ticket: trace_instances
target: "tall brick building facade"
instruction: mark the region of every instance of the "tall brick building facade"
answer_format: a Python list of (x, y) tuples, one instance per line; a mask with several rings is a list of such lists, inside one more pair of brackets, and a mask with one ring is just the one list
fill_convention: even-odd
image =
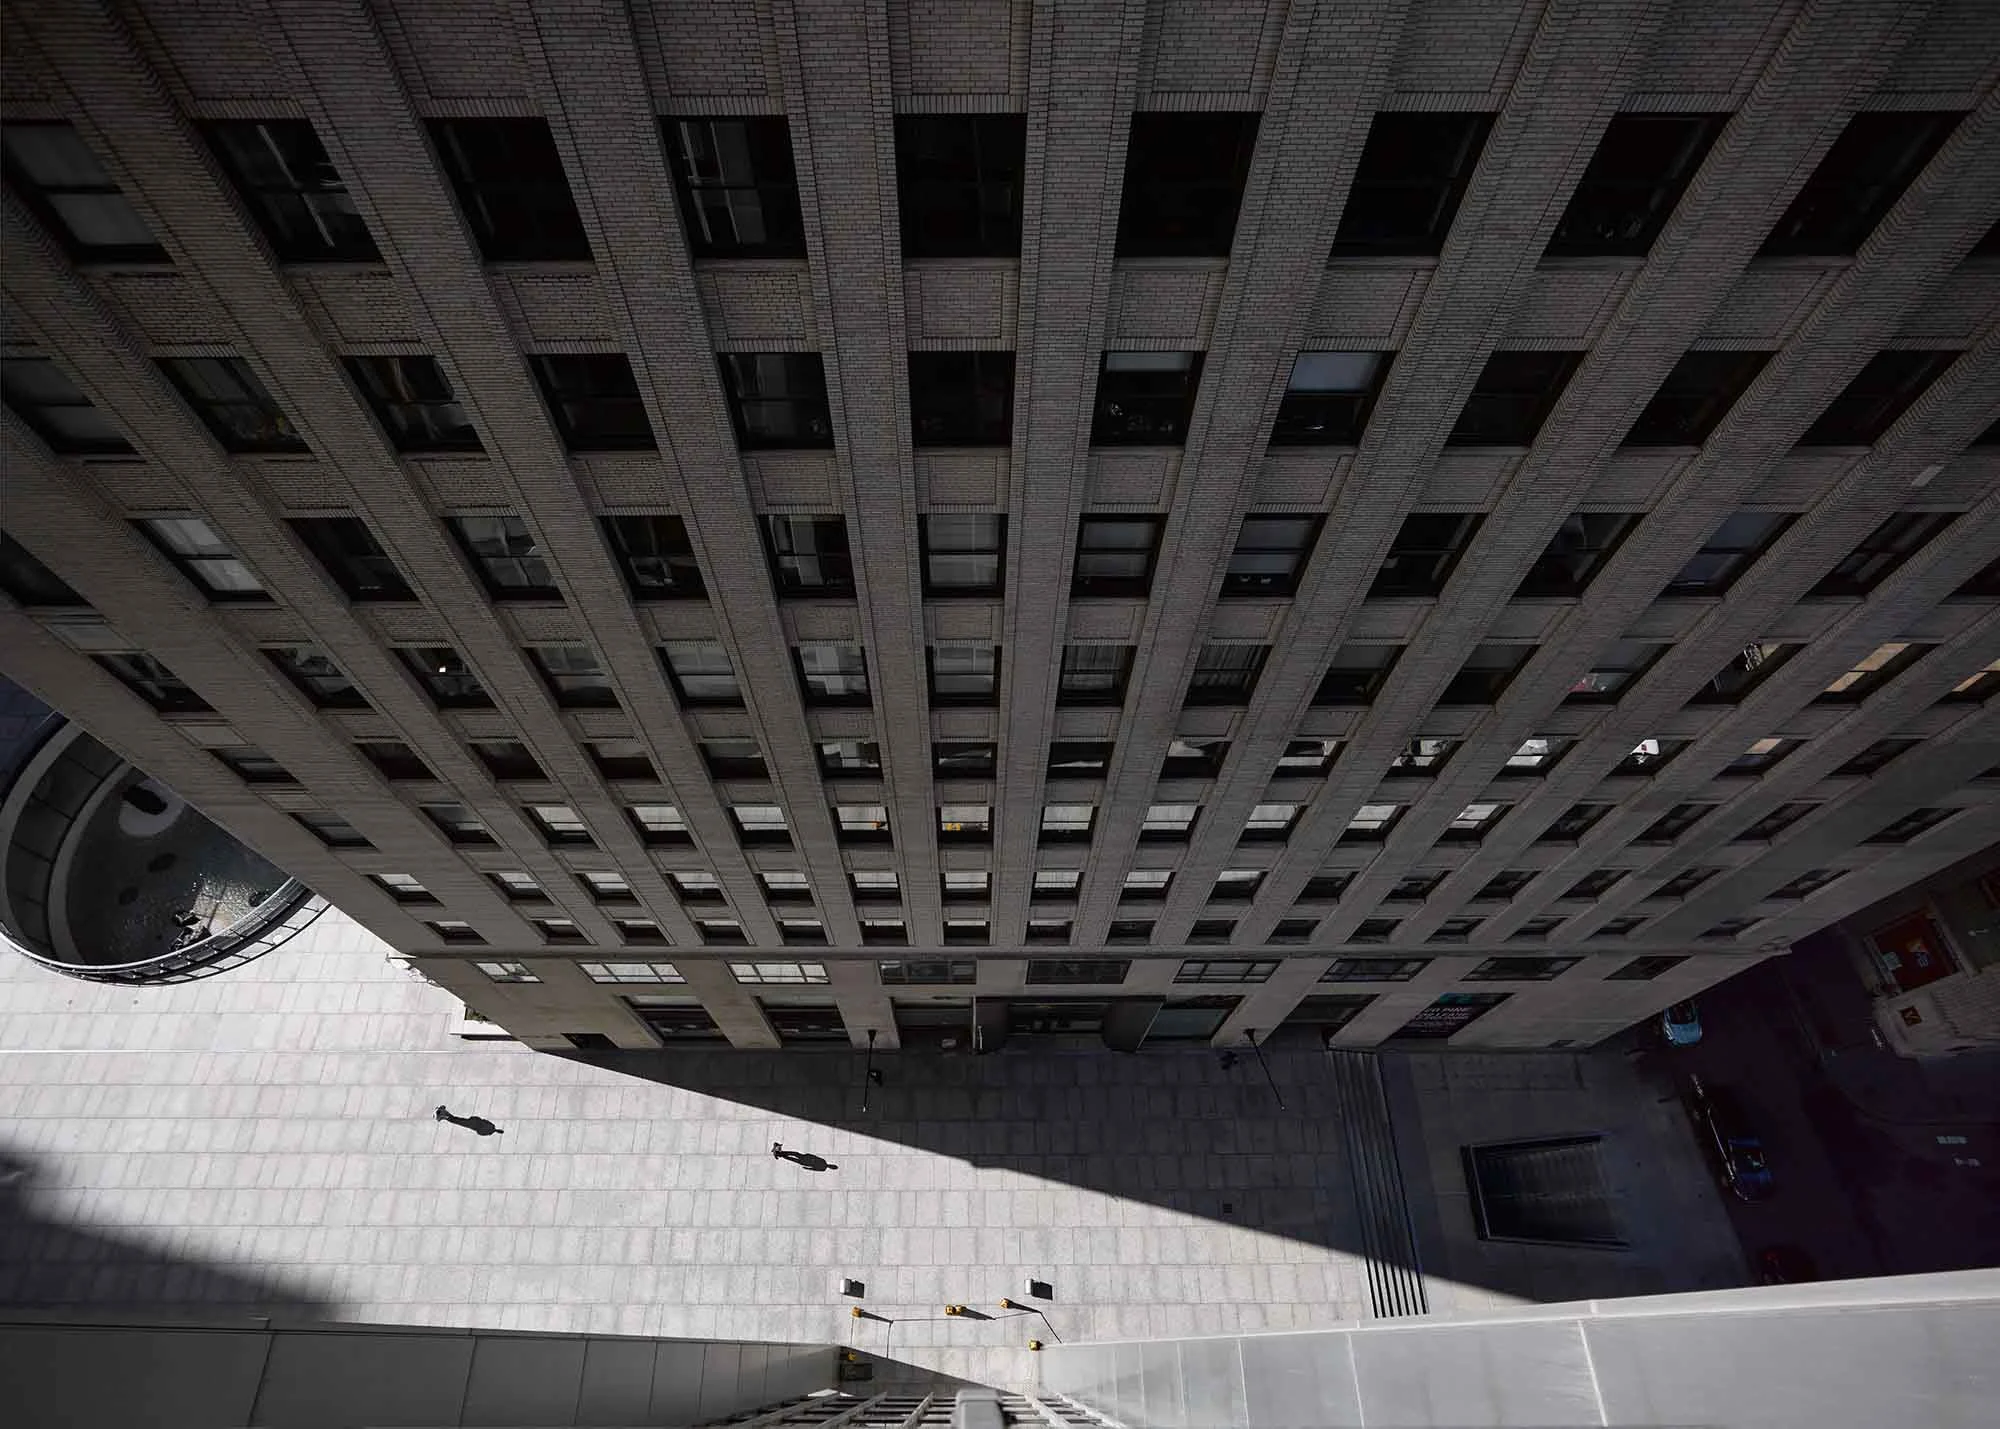
[(7, 4), (2, 668), (410, 956), (479, 1013), (535, 1045), (936, 1041), (1099, 1033), (1110, 1043), (1231, 1041), (1303, 1024), (1357, 1047), (1407, 1035), (1489, 1048), (1587, 1044), (1995, 841), (2000, 822), (2000, 13), (1982, 3), (1428, 0), (823, 0)]

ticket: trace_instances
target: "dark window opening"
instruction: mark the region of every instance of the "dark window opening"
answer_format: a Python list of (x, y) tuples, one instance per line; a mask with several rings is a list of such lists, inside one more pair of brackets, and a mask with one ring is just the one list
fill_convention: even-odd
[(1295, 358), (1270, 440), (1272, 446), (1357, 445), (1386, 379), (1394, 354), (1373, 352), (1307, 351)]
[(236, 454), (265, 453), (300, 453), (308, 450), (307, 444), (248, 365), (240, 357), (158, 358), (160, 369), (224, 449)]
[(924, 567), (924, 594), (931, 598), (955, 596), (990, 596), (1002, 593), (1007, 519), (1004, 515), (968, 513), (938, 513), (919, 518)]
[(489, 595), (496, 600), (561, 600), (561, 595), (540, 541), (520, 517), (510, 516), (467, 516), (447, 518), (448, 527), (478, 574)]
[(1261, 115), (1254, 113), (1141, 112), (1131, 118), (1115, 257), (1228, 257), (1256, 141)]
[(1318, 687), (1312, 703), (1319, 706), (1367, 705), (1373, 702), (1397, 662), (1404, 647), (1400, 645), (1349, 645), (1339, 647), (1328, 671)]
[(357, 518), (290, 518), (289, 525), (348, 597), (356, 601), (410, 601), (416, 597), (364, 521)]
[(623, 352), (571, 354), (530, 354), (528, 361), (547, 408), (566, 449), (572, 452), (654, 450), (657, 443), (630, 363)]
[(896, 147), (902, 251), (905, 258), (1013, 257), (1020, 254), (1026, 138), (1026, 115), (899, 115), (896, 119)]
[(432, 140), (457, 197), (459, 208), (485, 261), (589, 261), (593, 255), (570, 190), (561, 159), (547, 122), (540, 118), (429, 120)]
[(1015, 355), (1007, 351), (922, 351), (908, 354), (913, 443), (917, 447), (1006, 447), (1012, 440)]
[(1671, 370), (1623, 440), (1626, 446), (1694, 446), (1705, 442), (1768, 363), (1771, 354), (1765, 352), (1700, 350), (1685, 353)]
[(308, 120), (272, 120), (211, 122), (202, 126), (210, 147), (278, 258), (285, 262), (380, 262), (380, 254), (352, 197)]
[(0, 394), (9, 408), (55, 452), (62, 455), (131, 455), (134, 449), (108, 415), (91, 401), (52, 360), (43, 357), (10, 355), (0, 362)]
[(1517, 597), (1578, 596), (1582, 593), (1638, 523), (1639, 513), (1576, 512), (1566, 518), (1516, 590)]
[(1491, 354), (1447, 439), (1447, 445), (1530, 446), (1583, 358), (1582, 352), (1500, 351)]
[(1158, 516), (1122, 516), (1100, 515), (1081, 518), (1071, 593), (1075, 597), (1148, 597), (1165, 520)]
[(168, 259), (145, 220), (68, 123), (15, 121), (0, 136), (0, 162), (10, 186), (74, 258), (81, 262), (159, 263)]
[(1962, 116), (1951, 112), (1873, 111), (1856, 115), (1827, 152), (1767, 238), (1757, 256), (1841, 256), (1855, 253), (1943, 144)]
[(1741, 510), (1726, 518), (1668, 585), (1662, 594), (1672, 596), (1717, 595), (1725, 593), (1752, 563), (1768, 550), (1798, 518), (1797, 513), (1771, 513)]
[(666, 118), (660, 121), (671, 155), (680, 208), (691, 254), (698, 258), (804, 258), (806, 251), (788, 123), (783, 116)]
[(1620, 114), (1612, 118), (1544, 253), (1548, 257), (1615, 255), (1645, 256), (1665, 226), (1729, 117), (1725, 114)]
[(1891, 514), (1809, 591), (1810, 596), (1862, 596), (1876, 588), (1922, 547), (1940, 534), (1957, 519), (1957, 512), (1904, 512)]
[(1439, 255), (1494, 120), (1492, 114), (1392, 112), (1375, 115), (1341, 217), (1331, 257), (1382, 255)]
[(1147, 351), (1108, 351), (1103, 353), (1096, 391), (1091, 445), (1181, 446), (1185, 443), (1202, 373), (1204, 352)]
[(1057, 699), (1058, 706), (1122, 706), (1127, 685), (1136, 648), (1129, 645), (1067, 645), (1063, 648)]
[(705, 588), (682, 517), (668, 515), (643, 515), (635, 516), (608, 516), (599, 518), (607, 540), (635, 600), (704, 596)]
[(831, 449), (835, 443), (825, 384), (822, 356), (819, 352), (793, 353), (728, 353), (717, 354), (739, 446), (742, 450)]
[(396, 653), (441, 709), (491, 708), (493, 703), (491, 696), (458, 651), (449, 647), (398, 647)]
[(820, 516), (765, 516), (762, 523), (774, 579), (780, 596), (854, 597), (854, 575), (844, 518), (836, 515)]

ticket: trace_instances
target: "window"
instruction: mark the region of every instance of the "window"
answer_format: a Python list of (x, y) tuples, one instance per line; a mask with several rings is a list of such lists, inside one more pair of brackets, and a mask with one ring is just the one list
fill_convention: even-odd
[(1669, 584), (1663, 594), (1675, 596), (1718, 595), (1727, 591), (1748, 565), (1762, 555), (1798, 518), (1796, 514), (1741, 511), (1727, 518)]
[(1344, 206), (1331, 257), (1378, 255), (1439, 255), (1494, 119), (1491, 114), (1392, 112), (1375, 115)]
[(1624, 438), (1627, 447), (1676, 447), (1701, 445), (1729, 413), (1771, 359), (1769, 352), (1701, 352), (1684, 353)]
[(1173, 980), (1176, 984), (1191, 983), (1257, 984), (1267, 982), (1281, 964), (1276, 959), (1201, 959), (1183, 961)]
[(1114, 746), (1107, 742), (1056, 741), (1050, 745), (1046, 775), (1051, 778), (1101, 778), (1107, 773)]
[(1312, 703), (1319, 706), (1348, 706), (1372, 704), (1405, 647), (1398, 645), (1368, 645), (1346, 644), (1338, 648), (1328, 671), (1318, 687)]
[(1511, 901), (1538, 876), (1534, 870), (1506, 870), (1490, 878), (1474, 896), (1474, 901)]
[(1422, 902), (1436, 889), (1447, 875), (1441, 871), (1406, 875), (1399, 879), (1386, 897), (1391, 901)]
[(971, 843), (986, 843), (992, 840), (992, 813), (990, 805), (958, 804), (939, 805), (938, 814), (938, 827), (940, 842)]
[(1253, 806), (1240, 838), (1244, 841), (1283, 841), (1287, 839), (1304, 812), (1304, 805), (1293, 803), (1268, 803)]
[(1484, 960), (1464, 977), (1465, 981), (1550, 981), (1582, 960), (1575, 957), (1526, 958), (1520, 957), (1497, 957)]
[(1505, 774), (1542, 774), (1560, 760), (1575, 743), (1575, 739), (1559, 737), (1534, 737), (1525, 741), (1507, 760), (1501, 772)]
[(948, 944), (975, 945), (988, 944), (990, 933), (988, 920), (980, 919), (947, 917), (942, 922), (943, 941)]
[(436, 904), (440, 901), (415, 877), (401, 873), (370, 874), (371, 879), (381, 887), (398, 903), (411, 904)]
[(856, 591), (844, 519), (837, 516), (765, 516), (763, 524), (775, 584), (781, 596), (816, 596), (853, 597)]
[(1370, 352), (1310, 351), (1296, 355), (1269, 442), (1274, 446), (1358, 446), (1393, 359), (1393, 353)]
[(458, 206), (486, 262), (589, 261), (593, 254), (572, 198), (559, 154), (546, 121), (538, 118), (429, 120), (432, 139), (458, 200)]
[(1029, 918), (1025, 927), (1025, 942), (1040, 944), (1067, 944), (1072, 936), (1073, 924), (1069, 919)]
[(1600, 925), (1596, 935), (1601, 938), (1628, 938), (1645, 926), (1646, 920), (1635, 914), (1628, 914), (1621, 918), (1612, 918)]
[(1431, 737), (1420, 737), (1408, 741), (1400, 752), (1392, 758), (1386, 774), (1391, 777), (1434, 777), (1447, 762), (1460, 744), (1459, 740)]
[(211, 122), (203, 125), (207, 142), (279, 259), (285, 262), (380, 262), (380, 255), (354, 202), (308, 121), (278, 120)]
[(435, 780), (435, 775), (407, 743), (396, 740), (357, 741), (356, 748), (368, 761), (388, 779), (426, 781)]
[[(990, 873), (986, 870), (947, 869), (942, 872), (942, 894), (945, 902), (984, 902), (990, 897)], [(990, 814), (990, 810), (981, 809), (982, 813)]]
[(768, 768), (760, 747), (754, 739), (742, 738), (703, 740), (698, 746), (705, 765), (711, 775), (718, 779), (738, 779), (755, 780), (768, 778)]
[(1202, 372), (1203, 352), (1107, 351), (1103, 355), (1096, 393), (1091, 445), (1182, 446), (1185, 441)]
[(775, 961), (739, 962), (731, 961), (728, 966), (736, 982), (757, 985), (792, 984), (827, 984), (829, 980), (824, 964), (816, 962)]
[(1705, 940), (1732, 940), (1756, 925), (1761, 920), (1755, 917), (1734, 917), (1722, 921), (1703, 931), (1699, 936)]
[(1268, 941), (1273, 944), (1302, 944), (1308, 941), (1317, 927), (1319, 920), (1311, 918), (1285, 918), (1279, 920), (1269, 937)]
[(1356, 811), (1340, 836), (1340, 842), (1379, 842), (1386, 839), (1388, 832), (1402, 816), (1405, 806), (1394, 803), (1363, 803)]
[[(1953, 598), (1966, 599), (1988, 597), (2000, 597), (2000, 559), (1996, 559), (1985, 566), (1953, 591)], [(1996, 421), (1989, 432), (2000, 431), (2000, 421)]]
[(508, 740), (474, 741), (470, 747), (494, 779), (506, 781), (539, 781), (547, 779), (528, 746), (518, 741)]
[(932, 706), (996, 707), (998, 703), (998, 672), (1000, 653), (999, 646), (955, 641), (933, 644), (928, 649), (929, 693)]
[(988, 596), (1000, 594), (1003, 588), (1006, 517), (1001, 515), (944, 513), (919, 518), (924, 562), (924, 592), (927, 597), (970, 595)]
[(1349, 937), (1350, 942), (1369, 944), (1386, 943), (1395, 934), (1401, 920), (1389, 918), (1369, 918), (1363, 920)]
[(1014, 257), (1021, 247), (1023, 173), (1025, 167), (1026, 115), (897, 115), (896, 144), (902, 251), (905, 258)]
[(1640, 741), (1613, 769), (1611, 773), (1625, 775), (1651, 775), (1688, 746), (1692, 741), (1685, 739), (1665, 739), (1649, 737)]
[(1538, 837), (1539, 842), (1574, 842), (1578, 840), (1607, 815), (1614, 806), (1608, 803), (1579, 802), (1572, 805), (1548, 825)]
[(160, 713), (196, 713), (209, 711), (211, 706), (160, 661), (143, 651), (108, 654), (94, 654), (90, 658)]
[(543, 981), (531, 971), (525, 963), (513, 961), (505, 962), (482, 962), (473, 965), (495, 982), (525, 983), (538, 983)]
[(863, 918), (859, 920), (863, 944), (873, 945), (907, 945), (907, 933), (905, 925), (901, 919), (878, 918)]
[(1843, 877), (1848, 870), (1819, 868), (1802, 874), (1765, 896), (1769, 899), (1779, 901), (1794, 901), (1803, 899)]
[(838, 839), (844, 843), (887, 843), (892, 839), (886, 806), (874, 804), (835, 804), (833, 808)]
[(1199, 806), (1194, 804), (1157, 803), (1149, 805), (1142, 821), (1139, 837), (1141, 841), (1185, 841), (1191, 834), (1192, 825), (1199, 813)]
[(934, 776), (940, 778), (982, 778), (994, 775), (997, 761), (997, 745), (991, 742), (975, 741), (938, 741), (933, 746)]
[(795, 657), (806, 704), (817, 707), (842, 706), (864, 706), (869, 703), (870, 689), (865, 653), (859, 645), (837, 642), (807, 642), (795, 647)]
[(292, 518), (287, 522), (351, 601), (408, 601), (416, 599), (390, 557), (384, 552), (366, 523), (356, 517)]
[(10, 122), (0, 138), (0, 158), (10, 185), (43, 224), (79, 262), (165, 262), (167, 257), (146, 223), (69, 123)]
[(1715, 867), (1696, 867), (1682, 872), (1669, 879), (1651, 896), (1661, 898), (1677, 899), (1684, 898), (1698, 886), (1723, 870)]
[(1651, 955), (1633, 959), (1608, 975), (1606, 980), (1626, 980), (1651, 981), (1687, 961), (1687, 957), (1671, 955)]
[(1189, 706), (1239, 705), (1248, 704), (1271, 647), (1260, 644), (1204, 644), (1198, 655), (1184, 703)]
[(1545, 939), (1553, 933), (1564, 921), (1563, 917), (1550, 915), (1528, 919), (1512, 936), (1517, 939), (1526, 940), (1538, 940)]
[(162, 372), (225, 450), (239, 454), (272, 453), (304, 453), (308, 445), (249, 366), (239, 357), (158, 358)]
[(1676, 805), (1638, 835), (1634, 842), (1641, 844), (1671, 844), (1696, 823), (1712, 811), (1714, 805), (1698, 803), (1682, 803)]
[(1314, 516), (1251, 515), (1245, 518), (1225, 574), (1221, 593), (1225, 596), (1290, 596), (1296, 593), (1302, 571), (1318, 536), (1322, 518)]
[(788, 123), (782, 115), (747, 117), (681, 117), (661, 120), (669, 151), (689, 250), (696, 258), (805, 258), (806, 251)]
[(576, 876), (596, 902), (606, 904), (630, 904), (638, 901), (630, 883), (622, 876), (607, 872), (579, 871)]
[(367, 709), (366, 699), (340, 669), (325, 655), (309, 644), (264, 648), (262, 653), (320, 709)]
[(1579, 352), (1501, 351), (1491, 354), (1447, 440), (1447, 445), (1530, 446), (1584, 356)]
[(1226, 869), (1219, 872), (1209, 895), (1209, 901), (1247, 901), (1253, 899), (1266, 876), (1266, 871), (1261, 869)]
[(1127, 979), (1131, 963), (1125, 959), (1067, 959), (1033, 958), (1028, 960), (1025, 983), (1032, 985), (1074, 984), (1107, 985), (1123, 984)]
[[(647, 919), (617, 918), (612, 921), (623, 942), (629, 945), (644, 944), (663, 944), (668, 941), (664, 932), (656, 922)], [(650, 967), (671, 967), (671, 964), (654, 964)], [(666, 981), (657, 977), (656, 981)]]
[(1835, 777), (1866, 777), (1874, 774), (1900, 755), (1922, 743), (1921, 738), (1907, 737), (1890, 737), (1875, 741), (1833, 772)]
[(1618, 255), (1645, 256), (1664, 227), (1729, 117), (1725, 114), (1644, 114), (1617, 114), (1611, 120), (1545, 251), (1545, 257)]
[(1566, 693), (1566, 702), (1579, 704), (1612, 702), (1663, 655), (1668, 647), (1662, 643), (1627, 640), (1620, 640), (1611, 643), (1592, 663), (1590, 668)]
[(814, 899), (807, 875), (794, 871), (760, 871), (758, 875), (766, 900), (774, 904), (797, 903), (809, 903)]
[(635, 983), (677, 984), (685, 982), (685, 978), (671, 962), (580, 962), (576, 965), (593, 982), (614, 984)]
[(1131, 118), (1115, 257), (1228, 257), (1261, 117), (1255, 113), (1140, 112)]
[(1274, 777), (1320, 776), (1329, 771), (1342, 746), (1342, 741), (1335, 739), (1289, 740), (1285, 753), (1278, 759)]
[(1638, 514), (1577, 512), (1567, 517), (1517, 589), (1516, 597), (1567, 597), (1581, 595), (1640, 519)]
[(1134, 869), (1127, 872), (1120, 890), (1120, 901), (1159, 901), (1165, 898), (1174, 876), (1172, 870), (1158, 869)]
[(607, 516), (600, 519), (608, 543), (634, 598), (640, 600), (703, 596), (705, 588), (682, 518), (672, 515), (643, 515), (635, 516)]
[(735, 804), (727, 808), (741, 843), (748, 845), (768, 845), (789, 846), (791, 841), (789, 828), (782, 807), (769, 804)]
[(147, 518), (135, 523), (161, 553), (213, 601), (267, 601), (272, 599), (259, 580), (203, 519), (191, 517)]
[(1885, 520), (1808, 593), (1812, 596), (1862, 596), (1876, 588), (1911, 556), (1947, 528), (1956, 518), (1956, 513), (1936, 512), (1897, 512)]
[(696, 928), (703, 943), (707, 945), (746, 945), (748, 940), (739, 922), (733, 919), (705, 919), (696, 921)]
[(1405, 596), (1435, 596), (1441, 594), (1455, 565), (1469, 545), (1483, 518), (1479, 513), (1415, 513), (1405, 518), (1368, 592), (1370, 598)]
[(582, 931), (572, 919), (552, 917), (530, 920), (548, 943), (579, 943), (585, 941)]
[(1890, 823), (1864, 841), (1869, 844), (1884, 845), (1907, 843), (1919, 835), (1951, 818), (1959, 810), (1947, 808), (1921, 808)]
[(1908, 111), (1868, 111), (1855, 116), (1824, 156), (1765, 241), (1758, 257), (1851, 255), (1857, 251), (1944, 142), (1961, 117), (1955, 113)]
[(1691, 703), (1738, 703), (1803, 647), (1795, 643), (1761, 642), (1747, 646), (1691, 698)]
[(1432, 943), (1467, 943), (1473, 934), (1484, 920), (1478, 917), (1455, 917), (1444, 919), (1425, 941)]
[(628, 806), (627, 813), (644, 842), (650, 846), (686, 844), (692, 841), (690, 832), (683, 816), (676, 806), (659, 804), (639, 804)]
[(656, 442), (642, 397), (628, 359), (623, 353), (528, 354), (528, 361), (548, 411), (567, 450), (574, 452), (655, 450)]
[(1012, 351), (912, 351), (908, 355), (913, 444), (918, 448), (953, 447), (1006, 447), (1012, 440), (1014, 359)]
[(875, 741), (849, 740), (818, 741), (817, 753), (821, 774), (830, 778), (878, 775), (883, 771), (879, 743)]
[(671, 640), (660, 645), (660, 657), (676, 696), (685, 707), (742, 705), (741, 693), (728, 655), (719, 642), (704, 640)]
[[(64, 455), (129, 455), (134, 449), (108, 415), (96, 407), (52, 360), (40, 357), (10, 355), (0, 362), (0, 394), (9, 408), (55, 452)], [(11, 135), (19, 130), (16, 125), (7, 132)]]
[(823, 361), (820, 353), (731, 353), (717, 354), (739, 446), (744, 450), (831, 449), (835, 443), (824, 379)]
[(464, 516), (447, 518), (446, 524), (478, 574), (489, 595), (496, 600), (561, 600), (561, 594), (539, 539), (519, 516)]
[(608, 780), (657, 780), (657, 775), (644, 746), (640, 741), (631, 739), (586, 742), (585, 747), (599, 773)]
[(1443, 705), (1489, 705), (1495, 703), (1538, 647), (1518, 644), (1478, 644), (1469, 654), (1465, 663), (1440, 694), (1438, 704)]
[(1044, 843), (1068, 841), (1086, 841), (1091, 837), (1096, 806), (1088, 804), (1046, 804), (1043, 808), (1040, 827), (1040, 841)]
[(1081, 520), (1071, 594), (1075, 597), (1148, 597), (1165, 519), (1157, 516), (1086, 516)]
[(448, 647), (397, 647), (396, 654), (416, 677), (439, 707), (448, 709), (489, 708), (493, 705), (491, 696), (457, 651)]
[(1721, 772), (1730, 775), (1749, 775), (1760, 774), (1775, 765), (1805, 743), (1804, 739), (1767, 737), (1755, 741), (1725, 767)]
[(367, 849), (373, 847), (369, 840), (344, 819), (330, 813), (318, 812), (294, 812), (289, 816), (317, 837), (322, 843), (331, 848)]
[(257, 747), (246, 744), (214, 749), (210, 751), (221, 763), (248, 783), (274, 784), (297, 784), (297, 780), (270, 755)]
[(2000, 689), (2000, 660), (1995, 660), (1957, 684), (1942, 698), (1945, 703), (1982, 703)]
[(892, 901), (900, 898), (900, 889), (897, 875), (893, 870), (852, 870), (849, 874), (850, 885), (856, 901)]
[(1351, 883), (1354, 875), (1346, 872), (1319, 873), (1310, 877), (1298, 901), (1337, 901)]
[(1627, 869), (1600, 869), (1587, 874), (1572, 884), (1561, 896), (1566, 899), (1596, 900), (1627, 876)]
[(547, 895), (540, 885), (532, 878), (520, 871), (491, 872), (487, 875), (510, 901), (522, 902), (529, 901), (546, 901)]
[(1451, 820), (1442, 836), (1445, 841), (1480, 841), (1504, 815), (1510, 806), (1504, 803), (1492, 802), (1474, 802), (1468, 804)]
[(976, 964), (973, 960), (917, 959), (913, 960), (882, 960), (877, 963), (879, 979), (884, 985), (972, 985), (976, 983)]
[(572, 807), (558, 804), (529, 804), (525, 811), (551, 845), (592, 846), (592, 841), (587, 826)]
[(1081, 871), (1072, 869), (1039, 869), (1034, 872), (1031, 901), (1066, 901), (1076, 897), (1080, 886)]
[(823, 923), (819, 919), (805, 918), (781, 918), (777, 919), (782, 941), (789, 945), (825, 945), (828, 941)]
[(1335, 960), (1321, 976), (1321, 981), (1407, 982), (1412, 980), (1428, 966), (1431, 960), (1427, 958), (1399, 959), (1371, 958), (1341, 958)]
[(1882, 352), (1872, 358), (1799, 439), (1800, 446), (1873, 446), (1958, 356), (1957, 352), (1895, 350)]
[(558, 703), (562, 708), (617, 708), (619, 702), (609, 674), (601, 667), (592, 651), (581, 645), (531, 646), (527, 652)]
[(1057, 701), (1058, 706), (1118, 706), (1123, 704), (1135, 649), (1132, 645), (1072, 645), (1064, 646), (1060, 671)]
[(1230, 747), (1228, 741), (1217, 739), (1175, 739), (1170, 742), (1161, 770), (1162, 779), (1210, 779), (1219, 774)]
[(1768, 843), (1819, 806), (1811, 803), (1796, 802), (1779, 806), (1736, 836), (1734, 841), (1741, 844), (1754, 843)]

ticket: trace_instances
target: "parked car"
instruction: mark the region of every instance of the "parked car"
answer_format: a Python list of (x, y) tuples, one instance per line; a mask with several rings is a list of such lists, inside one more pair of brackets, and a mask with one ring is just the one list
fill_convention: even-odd
[(1740, 1199), (1750, 1203), (1768, 1198), (1776, 1188), (1763, 1146), (1736, 1098), (1728, 1088), (1706, 1086), (1699, 1077), (1689, 1077), (1687, 1100), (1700, 1142), (1723, 1185)]
[(1669, 1046), (1680, 1047), (1695, 1045), (1702, 1040), (1703, 1029), (1696, 1003), (1692, 999), (1674, 1003), (1660, 1015), (1658, 1026), (1660, 1033)]

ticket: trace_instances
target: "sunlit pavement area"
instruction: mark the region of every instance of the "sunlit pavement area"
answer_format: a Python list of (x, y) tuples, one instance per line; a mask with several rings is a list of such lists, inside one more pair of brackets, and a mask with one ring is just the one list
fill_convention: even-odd
[[(849, 1343), (990, 1384), (1030, 1380), (1029, 1338), (1106, 1339), (1331, 1326), (1373, 1313), (1342, 1108), (1324, 1053), (1304, 1043), (1268, 1058), (1283, 1109), (1254, 1057), (1226, 1068), (1212, 1051), (1128, 1055), (1039, 1052), (1025, 1045), (982, 1059), (890, 1055), (864, 1115), (860, 1053), (665, 1052), (604, 1057), (620, 1070), (498, 1043), (460, 1042), (455, 1001), (391, 961), (373, 936), (333, 911), (289, 944), (252, 965), (195, 984), (131, 990), (75, 982), (6, 955), (0, 969), (0, 1304), (288, 1315), (509, 1328)], [(1742, 1260), (1682, 1123), (1640, 1089), (1627, 1058), (1392, 1056), (1387, 1077), (1431, 1310), (1740, 1283)], [(1456, 1157), (1463, 1139), (1606, 1132), (1605, 1176), (1633, 1245), (1625, 1252), (1496, 1244), (1473, 1239)], [(992, 1312), (1030, 1276), (1053, 1284), (1048, 1319), (942, 1319), (947, 1302)], [(436, 1106), (493, 1120), (506, 1134), (483, 1138), (433, 1117)], [(852, 1319), (836, 1280), (865, 1281), (867, 1310), (899, 1323)], [(819, 1175), (772, 1157), (774, 1141), (835, 1164)]]

